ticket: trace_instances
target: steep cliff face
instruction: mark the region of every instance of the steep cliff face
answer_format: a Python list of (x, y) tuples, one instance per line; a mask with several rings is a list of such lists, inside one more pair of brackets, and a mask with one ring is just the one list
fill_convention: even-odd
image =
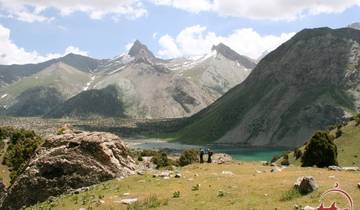
[(210, 142), (252, 145), (283, 146), (294, 146), (301, 145), (316, 129), (323, 129), (332, 124), (341, 121), (344, 116), (359, 109), (360, 81), (359, 55), (360, 31), (348, 28), (335, 30), (327, 28), (319, 28), (317, 29), (306, 29), (300, 32), (291, 39), (269, 54), (261, 61), (244, 82), (231, 90), (212, 105), (189, 119), (190, 124), (180, 132), (180, 140), (186, 142)]

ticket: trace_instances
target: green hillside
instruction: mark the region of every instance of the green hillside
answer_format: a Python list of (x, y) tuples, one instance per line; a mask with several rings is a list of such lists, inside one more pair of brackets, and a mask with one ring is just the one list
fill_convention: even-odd
[[(187, 125), (177, 133), (177, 140), (185, 143), (200, 144), (216, 142), (220, 143), (259, 146), (281, 146), (294, 147), (300, 145), (313, 134), (315, 130), (324, 129), (343, 120), (344, 112), (355, 113), (356, 109), (354, 103), (358, 100), (357, 87), (360, 77), (349, 78), (349, 72), (353, 72), (355, 63), (351, 63), (349, 52), (353, 46), (353, 40), (360, 42), (360, 31), (347, 28), (334, 30), (329, 28), (318, 28), (316, 29), (306, 29), (300, 32), (291, 39), (269, 54), (261, 61), (244, 82), (234, 88), (207, 108), (189, 118)], [(315, 55), (318, 59), (313, 59)], [(350, 95), (351, 90), (354, 94)]]
[[(346, 125), (342, 126), (338, 129), (342, 131), (342, 135), (334, 140), (334, 141), (337, 146), (338, 150), (338, 162), (340, 166), (355, 166), (360, 167), (360, 127), (354, 119), (353, 121), (349, 121)], [(288, 154), (290, 164), (298, 166), (302, 165), (301, 164), (301, 157), (297, 161), (293, 152)], [(329, 131), (331, 135), (336, 136), (337, 129), (339, 128), (335, 128)], [(299, 148), (303, 153), (305, 146)], [(280, 163), (282, 160), (282, 158), (276, 162)]]

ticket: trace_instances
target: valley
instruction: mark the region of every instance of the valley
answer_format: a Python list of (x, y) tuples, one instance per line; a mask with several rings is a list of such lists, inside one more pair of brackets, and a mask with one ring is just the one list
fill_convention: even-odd
[[(356, 210), (360, 199), (360, 36), (359, 23), (355, 22), (345, 27), (322, 27), (298, 28), (298, 31), (277, 36), (259, 34), (251, 28), (237, 29), (231, 37), (218, 36), (199, 25), (187, 28), (174, 37), (170, 33), (157, 38), (157, 32), (140, 36), (148, 45), (134, 39), (125, 46), (126, 50), (111, 58), (102, 59), (92, 58), (87, 52), (74, 47), (68, 48), (79, 53), (50, 54), (38, 57), (39, 62), (20, 64), (5, 61), (7, 54), (0, 54), (0, 60), (11, 65), (0, 65), (0, 210), (68, 210), (119, 209), (134, 210), (157, 209), (251, 209), (336, 210), (341, 209)], [(330, 189), (345, 194), (348, 200), (353, 199), (355, 207), (344, 208), (348, 203), (339, 196), (322, 194)], [(95, 10), (90, 12), (93, 19), (100, 19), (105, 13)], [(45, 7), (33, 7), (36, 14), (41, 14)], [(127, 11), (131, 7), (119, 7), (115, 10)], [(38, 51), (33, 51), (27, 56), (38, 56)], [(88, 11), (88, 7), (82, 7), (81, 12)], [(158, 41), (159, 47), (154, 47), (154, 40)], [(11, 34), (3, 32), (0, 38)], [(232, 40), (240, 34), (242, 39)]]

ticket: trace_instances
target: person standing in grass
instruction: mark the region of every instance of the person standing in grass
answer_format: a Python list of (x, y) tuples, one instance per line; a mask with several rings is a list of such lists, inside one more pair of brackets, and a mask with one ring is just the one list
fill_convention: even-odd
[(208, 163), (212, 163), (212, 159), (211, 158), (213, 154), (213, 152), (209, 149), (207, 150), (208, 156), (208, 160), (207, 161)]
[(204, 163), (204, 158), (203, 157), (205, 153), (203, 149), (200, 149), (200, 163)]

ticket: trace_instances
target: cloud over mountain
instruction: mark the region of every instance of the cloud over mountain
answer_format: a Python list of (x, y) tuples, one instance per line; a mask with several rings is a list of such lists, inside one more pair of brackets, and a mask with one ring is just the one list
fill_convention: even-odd
[(83, 55), (87, 55), (88, 53), (77, 48), (79, 47), (69, 46), (65, 49), (64, 53), (49, 53), (44, 55), (39, 53), (36, 51), (28, 51), (23, 48), (18, 46), (12, 41), (10, 37), (11, 33), (10, 29), (0, 25), (0, 64), (18, 64), (33, 63), (37, 63), (48, 60), (53, 58), (57, 58), (67, 54), (72, 53)]
[(193, 25), (195, 26), (188, 27), (182, 30), (176, 37), (172, 37), (169, 35), (164, 35), (159, 38), (160, 49), (157, 55), (167, 58), (182, 56), (200, 55), (201, 54), (207, 53), (211, 46), (221, 43), (227, 44), (240, 54), (255, 58), (259, 57), (266, 51), (268, 52), (273, 50), (281, 44), (291, 38), (296, 33), (283, 33), (279, 35), (262, 35), (251, 28), (246, 28), (238, 29), (225, 36), (219, 36), (214, 32), (208, 31), (206, 27), (198, 25)]

